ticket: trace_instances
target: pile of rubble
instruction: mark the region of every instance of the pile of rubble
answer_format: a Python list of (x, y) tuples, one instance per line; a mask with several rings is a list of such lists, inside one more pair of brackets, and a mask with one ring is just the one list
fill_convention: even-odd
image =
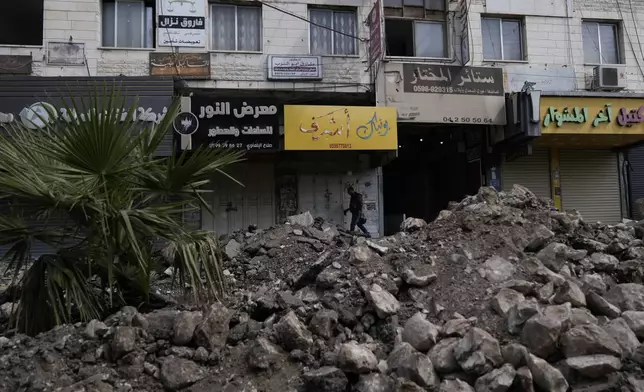
[[(290, 223), (263, 231), (241, 232), (223, 241), (226, 259), (224, 275), (230, 290), (222, 302), (202, 308), (178, 306), (144, 314), (127, 307), (103, 321), (63, 326), (33, 338), (9, 334), (0, 338), (0, 391), (123, 392), (127, 391), (318, 392), (438, 392), (621, 391), (644, 392), (644, 346), (639, 341), (644, 338), (644, 221), (609, 226), (584, 222), (582, 216), (555, 211), (548, 201), (538, 199), (524, 187), (516, 186), (507, 194), (486, 188), (447, 209), (432, 223), (410, 218), (402, 224), (402, 232), (379, 240), (356, 237), (305, 214), (289, 218)], [(3, 304), (0, 319), (7, 317), (12, 307)]]

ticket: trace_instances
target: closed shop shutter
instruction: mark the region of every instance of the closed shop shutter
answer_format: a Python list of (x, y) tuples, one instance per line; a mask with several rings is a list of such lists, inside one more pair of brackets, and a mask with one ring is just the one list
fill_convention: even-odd
[(348, 175), (338, 173), (316, 174), (298, 174), (298, 211), (302, 213), (308, 211), (315, 217), (321, 217), (327, 222), (349, 228), (351, 214), (344, 215), (344, 209), (348, 207), (350, 197), (347, 193), (347, 188), (350, 186), (363, 195), (364, 211), (366, 221), (365, 226), (372, 236), (379, 237), (381, 232), (380, 211), (381, 207), (379, 173), (379, 169), (372, 169)]
[(621, 210), (619, 177), (616, 153), (608, 151), (569, 150), (560, 152), (560, 161), (559, 165), (562, 196), (562, 207), (565, 211), (574, 209), (580, 212), (586, 222), (593, 223), (600, 221), (605, 224), (614, 224), (621, 221)]
[(510, 191), (515, 183), (526, 187), (538, 197), (545, 198), (551, 198), (550, 175), (549, 154), (547, 149), (534, 149), (531, 155), (522, 156), (512, 161), (503, 163), (502, 170), (502, 177), (503, 191)]
[(217, 175), (213, 180), (213, 194), (203, 196), (211, 202), (213, 214), (205, 210), (202, 211), (202, 229), (215, 231), (218, 235), (229, 234), (240, 229), (246, 229), (251, 225), (256, 225), (260, 228), (267, 228), (275, 224), (275, 195), (274, 166), (271, 162), (264, 163), (247, 163), (234, 165), (224, 170), (229, 174), (244, 185), (242, 187), (224, 175)]
[(638, 220), (644, 219), (644, 214), (638, 208), (634, 208), (638, 203), (634, 203), (639, 199), (644, 199), (644, 145), (633, 148), (628, 151), (629, 171), (628, 171), (630, 198), (630, 203), (632, 218)]

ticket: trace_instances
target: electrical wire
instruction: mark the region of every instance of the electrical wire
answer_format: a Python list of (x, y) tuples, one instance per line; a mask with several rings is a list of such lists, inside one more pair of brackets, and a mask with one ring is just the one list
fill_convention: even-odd
[(311, 25), (325, 29), (333, 32), (337, 34), (353, 38), (362, 42), (366, 42), (370, 39), (363, 38), (337, 30), (332, 28), (312, 21), (295, 13), (285, 10), (281, 8), (265, 2), (260, 0), (254, 0), (258, 3), (293, 17), (301, 20), (306, 22)]

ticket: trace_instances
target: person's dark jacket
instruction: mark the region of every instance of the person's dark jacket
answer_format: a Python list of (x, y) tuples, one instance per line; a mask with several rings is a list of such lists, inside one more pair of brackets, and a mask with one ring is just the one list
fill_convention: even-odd
[(355, 192), (350, 196), (349, 210), (352, 214), (356, 214), (361, 212), (363, 207), (363, 202), (361, 193)]

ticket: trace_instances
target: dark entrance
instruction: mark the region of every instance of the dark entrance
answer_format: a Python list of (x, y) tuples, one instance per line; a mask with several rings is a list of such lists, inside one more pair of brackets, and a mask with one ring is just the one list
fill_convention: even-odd
[(428, 221), (433, 220), (441, 210), (445, 209), (450, 201), (458, 201), (467, 195), (475, 194), (482, 183), (481, 154), (481, 145), (483, 144), (485, 128), (474, 126), (434, 126), (430, 125), (416, 126), (399, 124), (399, 144), (398, 157), (383, 168), (384, 190), (385, 235), (397, 232), (403, 216), (423, 218)]

